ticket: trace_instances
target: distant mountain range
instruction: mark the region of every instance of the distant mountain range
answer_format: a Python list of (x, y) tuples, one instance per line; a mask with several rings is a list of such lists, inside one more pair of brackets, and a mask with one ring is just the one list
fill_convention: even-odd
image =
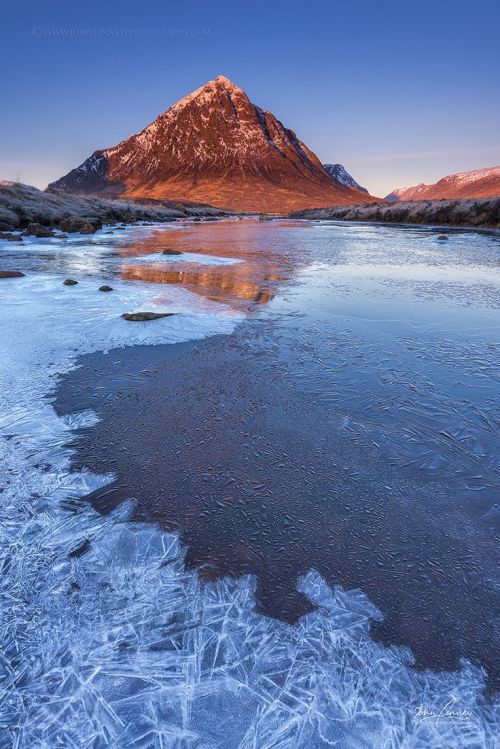
[(323, 164), (324, 168), (330, 175), (335, 182), (341, 185), (354, 188), (363, 192), (368, 193), (368, 190), (357, 183), (347, 171), (342, 164)]
[(422, 183), (413, 187), (403, 188), (398, 188), (384, 198), (389, 201), (407, 201), (470, 198), (483, 198), (500, 196), (500, 166), (492, 167), (449, 175), (430, 185)]
[(333, 165), (333, 175), (326, 170), (315, 154), (271, 113), (263, 110), (251, 102), (245, 92), (222, 75), (176, 103), (138, 134), (133, 135), (114, 147), (95, 152), (80, 166), (49, 186), (77, 194), (92, 194), (102, 196), (197, 201), (228, 209), (282, 213), (303, 208), (351, 204), (375, 200), (350, 177), (340, 165)]

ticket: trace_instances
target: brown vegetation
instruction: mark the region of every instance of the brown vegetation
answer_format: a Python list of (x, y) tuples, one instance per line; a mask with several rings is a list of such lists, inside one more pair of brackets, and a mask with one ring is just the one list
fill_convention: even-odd
[(289, 217), (319, 220), (382, 222), (401, 224), (419, 224), (500, 228), (500, 197), (487, 199), (469, 200), (455, 200), (385, 203), (324, 208), (308, 209), (291, 213)]
[(91, 233), (104, 224), (123, 223), (132, 223), (138, 221), (170, 221), (191, 216), (215, 216), (224, 215), (223, 211), (206, 205), (186, 204), (182, 212), (167, 202), (147, 201), (145, 205), (132, 200), (126, 201), (109, 200), (93, 197), (76, 196), (57, 190), (41, 191), (34, 187), (18, 183), (0, 182), (0, 230), (9, 231), (26, 228), (31, 234), (30, 225), (37, 236), (50, 236), (52, 232), (47, 227), (58, 228), (68, 232), (77, 232)]

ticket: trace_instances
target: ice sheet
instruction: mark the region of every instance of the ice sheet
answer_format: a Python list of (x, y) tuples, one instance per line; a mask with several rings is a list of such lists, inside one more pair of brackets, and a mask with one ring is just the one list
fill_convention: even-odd
[[(91, 411), (58, 419), (45, 396), (58, 373), (72, 366), (79, 353), (138, 343), (166, 343), (230, 332), (239, 318), (234, 312), (198, 299), (184, 290), (113, 281), (114, 294), (97, 293), (101, 265), (85, 255), (78, 287), (62, 287), (63, 275), (40, 273), (2, 282), (0, 389), (0, 517), (1, 612), (0, 627), (0, 745), (7, 747), (154, 747), (205, 748), (337, 747), (345, 749), (372, 747), (486, 747), (493, 749), (498, 716), (481, 695), (484, 675), (465, 662), (460, 673), (414, 672), (408, 651), (376, 645), (368, 634), (369, 618), (381, 616), (360, 591), (330, 590), (314, 571), (301, 580), (301, 588), (319, 607), (292, 627), (253, 612), (254, 582), (249, 578), (206, 584), (185, 569), (177, 538), (153, 527), (128, 522), (131, 504), (123, 504), (112, 516), (99, 517), (82, 498), (112, 477), (69, 472), (69, 449), (64, 446), (74, 429), (93, 423)], [(121, 320), (120, 312), (138, 309), (179, 311), (178, 315), (138, 326)], [(468, 714), (451, 719), (444, 712), (453, 702)]]

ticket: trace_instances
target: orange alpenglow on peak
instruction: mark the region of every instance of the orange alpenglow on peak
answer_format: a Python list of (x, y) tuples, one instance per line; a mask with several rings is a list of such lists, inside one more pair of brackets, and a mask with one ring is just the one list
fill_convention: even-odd
[(387, 195), (385, 199), (392, 202), (405, 201), (488, 198), (500, 196), (500, 166), (495, 166), (447, 175), (434, 184), (421, 183), (413, 187), (399, 188)]
[(139, 133), (130, 137), (114, 147), (95, 152), (84, 163), (50, 186), (77, 194), (89, 194), (112, 197), (147, 198), (207, 203), (224, 209), (273, 213), (283, 213), (304, 208), (370, 202), (375, 200), (365, 192), (337, 183), (325, 169), (315, 154), (311, 151), (271, 113), (254, 105), (244, 91), (224, 76), (219, 76), (177, 102)]
[(231, 87), (236, 88), (235, 84), (228, 78), (222, 75), (220, 75), (216, 77), (215, 81), (218, 81)]

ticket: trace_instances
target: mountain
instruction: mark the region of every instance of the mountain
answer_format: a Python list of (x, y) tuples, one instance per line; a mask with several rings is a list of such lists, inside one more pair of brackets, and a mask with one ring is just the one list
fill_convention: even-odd
[(333, 182), (315, 154), (306, 146), (270, 112), (262, 110), (251, 102), (245, 92), (222, 75), (179, 101), (139, 133), (130, 137), (114, 147), (94, 152), (83, 164), (49, 186), (78, 194), (90, 194), (102, 196), (198, 201), (229, 209), (281, 213), (300, 208), (350, 204), (372, 200), (368, 194), (353, 187)]
[(323, 166), (335, 182), (341, 185), (354, 188), (363, 192), (368, 193), (368, 190), (357, 183), (353, 178), (341, 164), (323, 164)]
[(434, 184), (429, 185), (422, 183), (414, 187), (400, 188), (395, 190), (385, 197), (385, 200), (394, 201), (437, 200), (441, 199), (474, 198), (495, 197), (500, 196), (500, 166), (499, 166), (448, 175)]

